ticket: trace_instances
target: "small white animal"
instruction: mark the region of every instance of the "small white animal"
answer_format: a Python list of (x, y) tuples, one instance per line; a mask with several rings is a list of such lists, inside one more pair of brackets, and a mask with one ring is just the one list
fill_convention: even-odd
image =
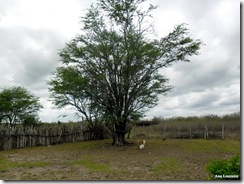
[(144, 139), (140, 141), (139, 142), (139, 149), (144, 149), (145, 148), (146, 140)]
[(139, 146), (140, 149), (144, 149), (144, 144), (142, 144), (140, 145)]

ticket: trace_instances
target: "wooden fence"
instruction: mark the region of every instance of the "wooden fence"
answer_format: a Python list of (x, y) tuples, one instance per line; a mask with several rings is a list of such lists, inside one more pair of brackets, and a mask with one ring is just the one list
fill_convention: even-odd
[[(24, 127), (18, 124), (16, 127), (12, 127), (4, 125), (0, 125), (0, 151), (5, 150), (28, 147), (37, 146), (46, 146), (56, 144), (73, 142), (77, 142), (87, 140), (92, 140), (96, 139), (95, 132), (93, 132), (83, 128), (81, 124), (54, 124), (50, 125), (45, 125), (34, 127)], [(213, 139), (220, 139), (231, 138), (240, 139), (241, 135), (240, 124), (234, 123), (204, 124), (200, 124), (200, 123), (184, 125), (182, 124), (170, 124), (162, 123), (157, 125), (144, 126), (140, 126), (134, 127), (131, 133), (132, 138), (140, 137), (151, 138), (159, 138), (163, 139), (167, 138), (181, 138), (194, 139), (198, 138)], [(104, 138), (108, 138), (110, 136), (104, 133)]]
[(0, 151), (5, 150), (20, 148), (36, 146), (46, 146), (50, 145), (63, 143), (76, 142), (85, 140), (92, 139), (92, 135), (91, 137), (88, 130), (84, 131), (81, 125), (58, 125), (34, 127), (25, 127), (21, 126), (11, 127), (4, 125), (5, 126), (0, 126)]

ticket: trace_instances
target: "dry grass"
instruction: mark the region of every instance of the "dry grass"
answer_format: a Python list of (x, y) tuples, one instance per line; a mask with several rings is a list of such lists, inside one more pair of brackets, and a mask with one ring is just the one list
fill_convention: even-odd
[[(172, 139), (164, 141), (157, 139), (148, 140), (145, 149), (139, 150), (136, 145), (121, 147), (115, 147), (111, 145), (111, 140), (97, 141), (90, 141), (57, 145), (46, 147), (36, 147), (13, 150), (9, 150), (0, 152), (0, 179), (5, 180), (207, 180), (208, 176), (204, 166), (210, 161), (214, 159), (218, 159), (229, 158), (240, 152), (240, 141), (236, 140), (205, 140), (201, 139), (195, 140), (186, 140)], [(136, 142), (136, 140), (129, 140), (132, 142)]]

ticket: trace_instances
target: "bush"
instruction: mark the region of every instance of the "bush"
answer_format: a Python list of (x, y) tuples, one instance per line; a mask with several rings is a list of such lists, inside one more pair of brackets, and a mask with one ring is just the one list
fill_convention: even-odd
[(212, 175), (214, 175), (209, 179), (220, 180), (240, 180), (240, 156), (239, 154), (233, 157), (228, 160), (215, 160), (211, 162), (206, 165), (206, 170)]
[(37, 126), (39, 122), (39, 121), (36, 115), (24, 115), (26, 116), (22, 117), (23, 121), (22, 124), (24, 127), (31, 126)]

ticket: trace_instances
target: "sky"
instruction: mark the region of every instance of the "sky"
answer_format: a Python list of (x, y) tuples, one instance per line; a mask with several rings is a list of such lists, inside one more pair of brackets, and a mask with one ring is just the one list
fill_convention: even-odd
[[(158, 105), (153, 108), (148, 110), (145, 114), (145, 118), (160, 117), (168, 118), (178, 116), (197, 116), (213, 114), (222, 115), (240, 111), (240, 1), (233, 0), (150, 0), (150, 3), (159, 6), (153, 15), (154, 29), (157, 37), (162, 37), (167, 35), (177, 24), (186, 23), (189, 29), (191, 37), (195, 39), (200, 39), (204, 42), (199, 55), (190, 57), (191, 63), (180, 62), (176, 63), (170, 67), (161, 70), (162, 74), (166, 76), (169, 80), (169, 85), (174, 86), (173, 90), (166, 95), (160, 95)], [(84, 15), (85, 11), (95, 0), (9, 0), (0, 2), (0, 90), (6, 87), (15, 86), (22, 86), (39, 98), (41, 103), (45, 107), (39, 112), (39, 117), (42, 122), (73, 121), (78, 121), (79, 119), (75, 114), (74, 109), (67, 107), (63, 109), (56, 109), (50, 100), (47, 82), (56, 68), (60, 63), (58, 52), (64, 47), (66, 43), (80, 33), (82, 25), (80, 17)]]

